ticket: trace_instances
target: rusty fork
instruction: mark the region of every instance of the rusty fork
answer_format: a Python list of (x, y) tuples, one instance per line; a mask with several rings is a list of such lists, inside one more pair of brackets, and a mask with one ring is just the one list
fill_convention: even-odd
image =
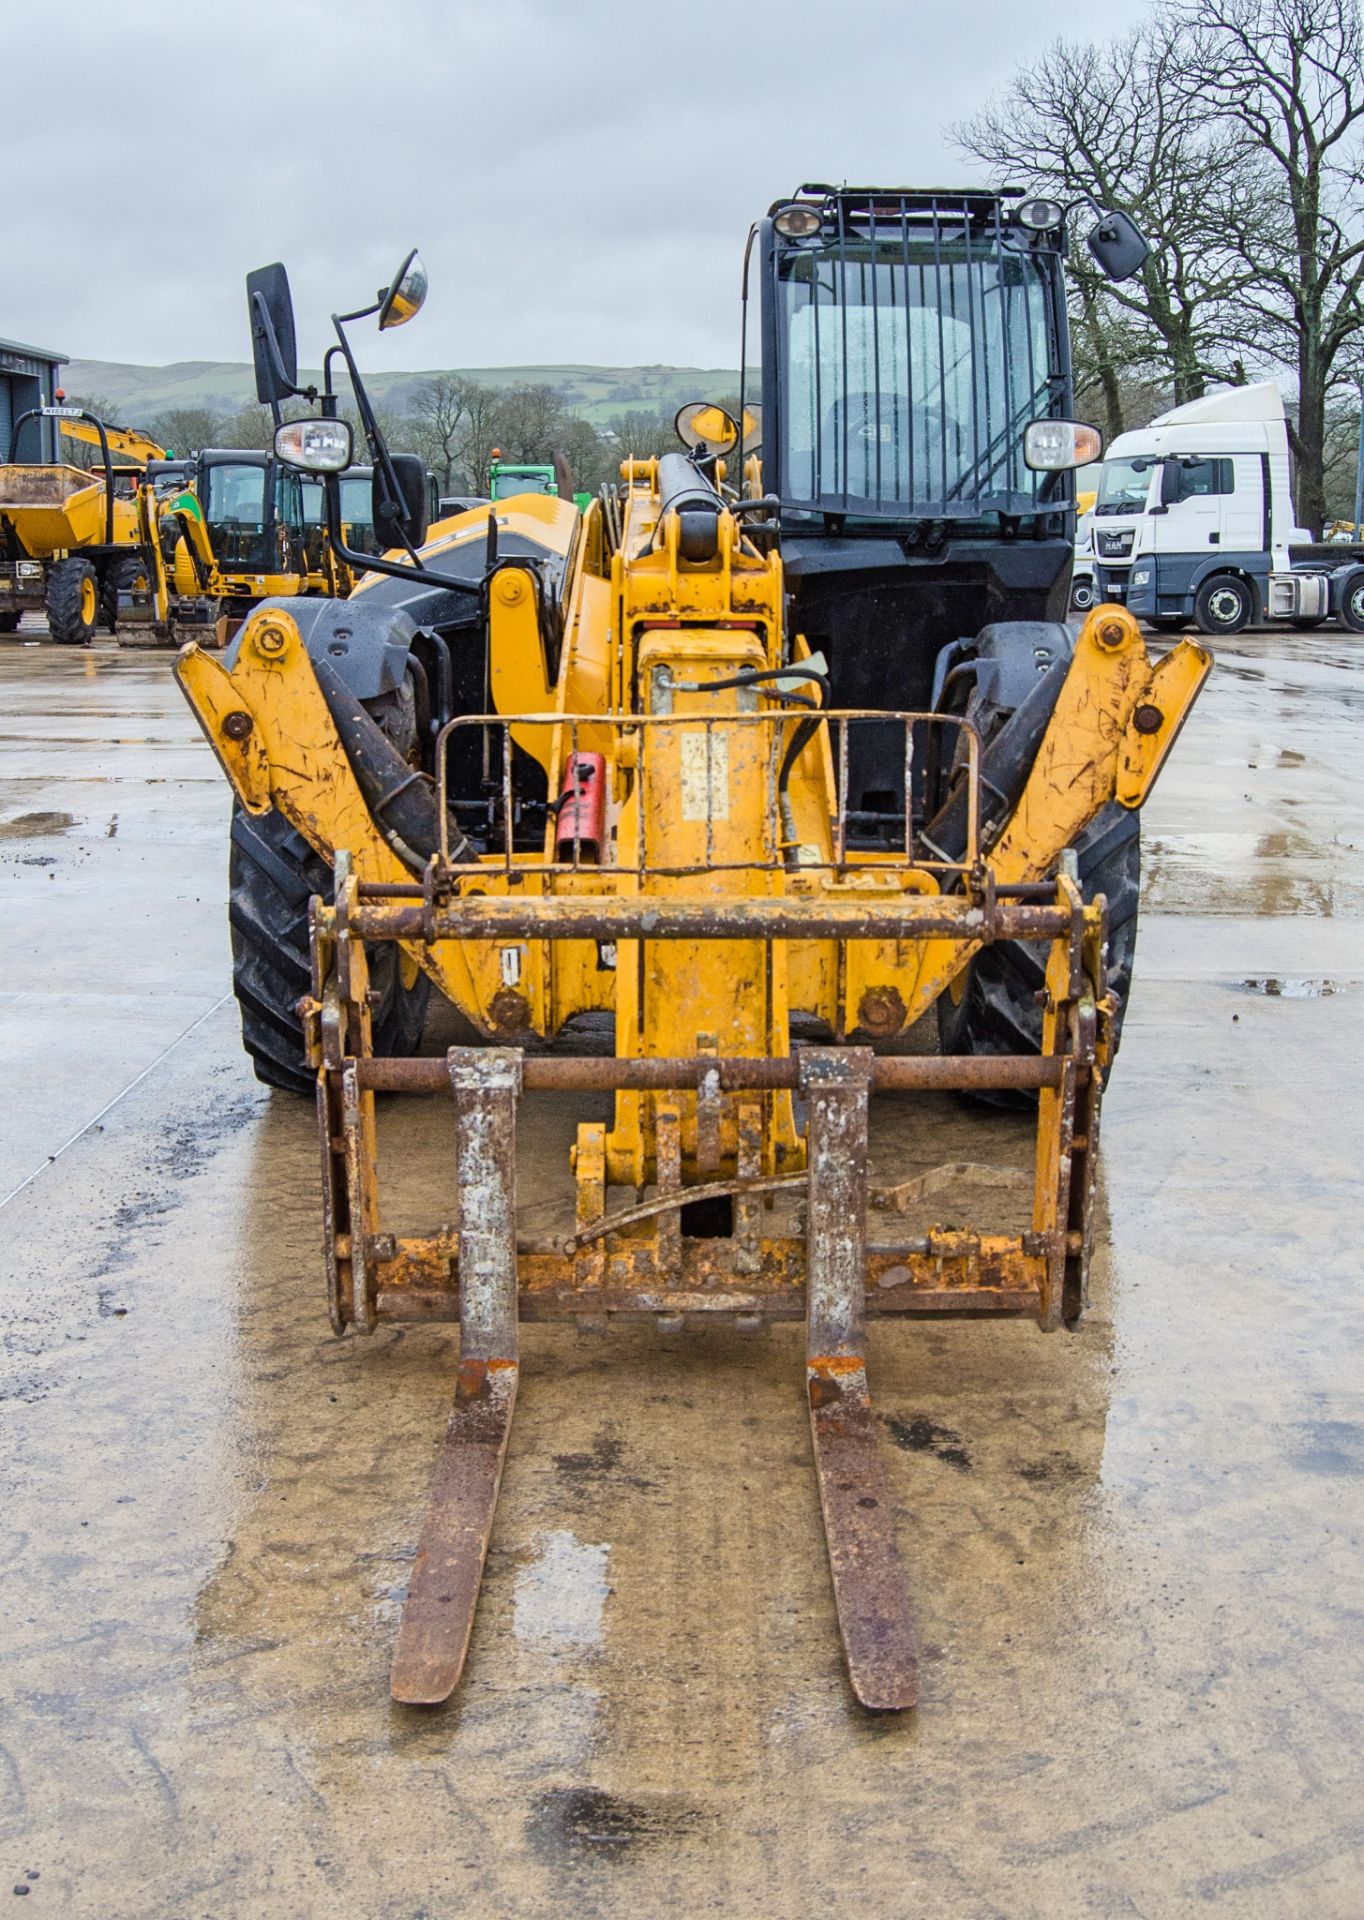
[(903, 1710), (917, 1703), (918, 1657), (903, 1571), (897, 1555), (890, 1490), (873, 1420), (865, 1361), (865, 1213), (867, 1201), (868, 1107), (874, 1057), (869, 1049), (808, 1049), (800, 1055), (801, 1087), (808, 1104), (807, 1345), (806, 1375), (813, 1448), (839, 1624), (851, 1686), (861, 1705), (873, 1710)]
[[(874, 1071), (871, 1051), (855, 1049), (806, 1049), (799, 1060), (800, 1085), (808, 1103), (807, 1386), (814, 1454), (840, 1628), (853, 1692), (865, 1708), (894, 1711), (914, 1705), (918, 1690), (918, 1663), (902, 1568), (897, 1558), (890, 1493), (873, 1423), (864, 1355), (868, 1104)], [(465, 1663), (507, 1447), (518, 1382), (518, 1286), (515, 1208), (515, 1119), (523, 1067), (517, 1050), (451, 1049), (447, 1069), (456, 1104), (459, 1194), (458, 1266), (461, 1349), (455, 1396), (399, 1631), (391, 1678), (392, 1698), (405, 1704), (440, 1705), (455, 1691)], [(674, 1205), (682, 1205), (690, 1190), (678, 1186)]]
[(521, 1054), (515, 1049), (451, 1049), (448, 1069), (456, 1106), (457, 1178), (459, 1205), (460, 1356), (456, 1392), (402, 1618), (391, 1673), (391, 1696), (400, 1703), (434, 1705), (447, 1701), (459, 1682), (465, 1663), (507, 1448), (519, 1377), (516, 1223), (516, 1104), (521, 1084)]

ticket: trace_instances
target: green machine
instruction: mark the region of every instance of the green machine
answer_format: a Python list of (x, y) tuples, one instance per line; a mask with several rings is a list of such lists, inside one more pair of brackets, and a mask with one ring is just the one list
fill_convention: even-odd
[(499, 449), (494, 449), (490, 458), (488, 496), (491, 501), (505, 500), (517, 494), (536, 493), (573, 498), (580, 511), (585, 509), (593, 497), (590, 492), (573, 492), (566, 462), (560, 459), (550, 463), (514, 463), (503, 461)]

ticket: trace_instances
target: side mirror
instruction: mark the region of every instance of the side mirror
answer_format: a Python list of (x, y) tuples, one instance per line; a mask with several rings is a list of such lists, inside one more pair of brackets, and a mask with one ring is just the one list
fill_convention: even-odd
[(1132, 218), (1120, 211), (1107, 211), (1100, 214), (1099, 220), (1087, 236), (1087, 246), (1106, 278), (1113, 282), (1121, 282), (1138, 273), (1149, 255), (1150, 245)]
[(286, 268), (280, 263), (274, 263), (248, 274), (246, 283), (257, 397), (262, 404), (275, 405), (297, 393), (297, 353), (293, 307)]
[(377, 323), (381, 331), (404, 324), (418, 313), (424, 303), (428, 288), (426, 271), (417, 251), (413, 250), (408, 254), (393, 281), (382, 298)]
[(1179, 502), (1183, 498), (1182, 483), (1182, 470), (1179, 461), (1175, 459), (1168, 459), (1163, 462), (1160, 487), (1160, 500), (1162, 505), (1168, 507)]
[[(674, 421), (674, 429), (682, 443), (693, 451), (700, 450), (709, 458), (729, 452), (739, 442), (739, 426), (726, 409), (716, 403), (692, 402), (679, 409)], [(760, 409), (745, 408), (743, 453), (755, 452), (761, 444)]]
[(374, 466), (371, 489), (371, 511), (374, 530), (383, 552), (409, 544), (418, 548), (425, 539), (427, 528), (427, 478), (424, 464), (418, 455), (394, 454), (389, 457), (402, 497), (396, 504), (391, 498), (388, 480), (382, 460)]

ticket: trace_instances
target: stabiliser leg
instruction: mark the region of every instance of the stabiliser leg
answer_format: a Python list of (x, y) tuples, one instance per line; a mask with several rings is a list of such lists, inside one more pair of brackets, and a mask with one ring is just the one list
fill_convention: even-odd
[(521, 1083), (521, 1054), (513, 1049), (450, 1049), (449, 1072), (456, 1104), (461, 1348), (455, 1402), (434, 1478), (429, 1509), (419, 1544), (391, 1671), (391, 1697), (405, 1704), (436, 1705), (448, 1700), (458, 1683), (465, 1663), (507, 1447), (518, 1382), (518, 1288), (515, 1197), (516, 1105)]
[(865, 1220), (871, 1051), (867, 1049), (811, 1049), (801, 1052), (800, 1079), (808, 1109), (807, 1386), (815, 1460), (838, 1617), (850, 1682), (858, 1701), (868, 1709), (895, 1711), (912, 1707), (918, 1698), (918, 1658), (903, 1572), (896, 1550), (890, 1492), (871, 1411), (864, 1350)]

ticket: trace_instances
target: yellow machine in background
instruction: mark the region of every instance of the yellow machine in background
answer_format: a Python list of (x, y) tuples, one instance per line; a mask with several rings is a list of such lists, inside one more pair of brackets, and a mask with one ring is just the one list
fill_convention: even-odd
[[(925, 357), (952, 312), (986, 312), (943, 276), (981, 275), (1036, 359), (1065, 320), (1059, 209), (996, 197), (807, 189), (774, 210), (757, 234), (766, 319), (764, 449), (713, 406), (678, 416), (689, 451), (637, 463), (580, 518), (568, 502), (534, 495), (470, 510), (423, 544), (420, 518), (343, 609), (257, 608), (224, 663), (190, 646), (176, 674), (234, 790), (233, 931), (244, 1039), (264, 1080), (315, 1091), (321, 1133), (329, 1311), (337, 1333), (411, 1320), (459, 1320), (456, 1398), (398, 1637), (391, 1692), (404, 1703), (444, 1701), (462, 1673), (519, 1379), (519, 1319), (653, 1317), (666, 1333), (705, 1313), (745, 1330), (787, 1317), (806, 1322), (806, 1390), (836, 1605), (853, 1692), (866, 1708), (902, 1710), (917, 1698), (918, 1659), (866, 1377), (866, 1317), (990, 1313), (1070, 1325), (1085, 1302), (1102, 1086), (1116, 1047), (1132, 952), (1113, 948), (1100, 874), (1132, 884), (1135, 821), (1211, 664), (1187, 641), (1156, 664), (1122, 608), (1100, 607), (1077, 633), (1031, 614), (1029, 592), (1065, 607), (1074, 506), (1068, 475), (1090, 432), (1063, 417), (1064, 365), (1008, 401), (1027, 361), (1007, 327), (953, 337), (937, 370)], [(869, 1232), (869, 1098), (882, 1089), (1036, 1100), (1029, 1224), (980, 1220), (955, 1196)], [(390, 1217), (378, 1181), (375, 1100), (384, 1091), (446, 1092), (456, 1108), (457, 1165), (442, 1229), (411, 1234)], [(554, 1236), (522, 1233), (516, 1215), (516, 1105), (527, 1087), (615, 1095), (611, 1122), (583, 1118), (573, 1154), (574, 1226)], [(292, 314), (279, 279), (263, 281), (256, 351), (282, 396), (292, 392)], [(435, 985), (487, 1043), (416, 1059), (428, 986)], [(322, 471), (351, 457), (331, 396), (293, 454)], [(545, 1053), (537, 1044), (604, 1013), (615, 1023), (612, 1056)], [(954, 371), (973, 353), (999, 413), (946, 432), (968, 397)], [(426, 282), (411, 257), (378, 306), (381, 326), (416, 309)], [(943, 1051), (896, 1046), (936, 1008)], [(871, 366), (847, 345), (875, 338), (895, 349)], [(932, 322), (896, 338), (913, 295)], [(312, 892), (306, 990), (297, 926)], [(1003, 962), (1030, 982), (1021, 1000), (1003, 995)], [(844, 364), (871, 387), (829, 389)]]
[[(58, 420), (61, 436), (99, 455), (89, 466), (14, 462), (0, 467), (0, 631), (15, 631), (24, 611), (45, 612), (52, 639), (69, 644), (87, 644), (101, 625), (129, 640), (165, 643), (200, 634), (223, 638), (263, 598), (299, 595), (345, 597), (356, 577), (349, 566), (335, 558), (324, 535), (322, 481), (281, 466), (271, 450), (210, 449), (178, 461), (140, 432), (108, 426), (87, 411), (58, 405), (24, 415), (15, 428), (44, 416)], [(353, 543), (374, 545), (367, 469), (345, 477), (345, 509)]]
[(164, 459), (164, 450), (141, 434), (108, 427), (89, 411), (58, 404), (35, 409), (16, 420), (12, 442), (17, 450), (25, 426), (44, 418), (58, 421), (61, 436), (98, 450), (99, 463), (88, 469), (74, 464), (12, 463), (0, 465), (0, 632), (14, 632), (24, 611), (44, 611), (52, 638), (72, 645), (88, 641), (99, 625), (116, 626), (120, 600), (148, 602), (157, 567), (152, 513), (142, 498), (147, 463)]

